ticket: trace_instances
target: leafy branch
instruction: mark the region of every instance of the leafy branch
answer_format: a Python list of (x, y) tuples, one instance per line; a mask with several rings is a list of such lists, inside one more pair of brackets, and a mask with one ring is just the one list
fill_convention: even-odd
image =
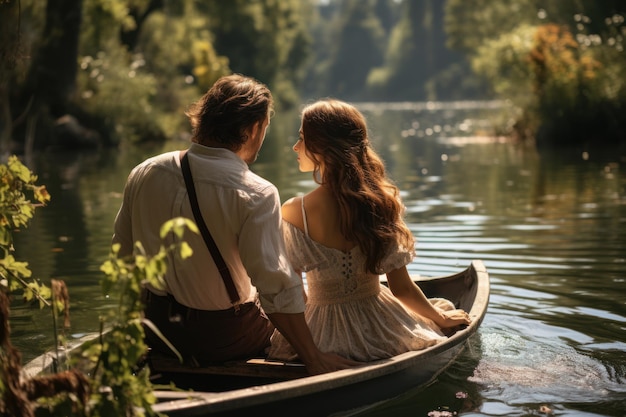
[(101, 269), (106, 277), (101, 281), (104, 294), (117, 293), (119, 302), (116, 311), (112, 312), (113, 322), (111, 330), (102, 335), (99, 343), (93, 344), (83, 354), (83, 358), (87, 358), (94, 364), (92, 388), (93, 416), (118, 415), (134, 415), (137, 406), (148, 415), (154, 415), (151, 407), (156, 401), (149, 378), (149, 369), (143, 368), (138, 370), (137, 366), (148, 352), (144, 340), (145, 333), (143, 326), (141, 292), (142, 286), (147, 283), (157, 288), (164, 288), (163, 276), (167, 269), (167, 261), (170, 254), (184, 260), (192, 255), (192, 249), (182, 238), (187, 229), (198, 234), (197, 224), (188, 219), (179, 217), (168, 221), (162, 227), (160, 233), (161, 239), (165, 239), (172, 232), (176, 237), (176, 242), (166, 247), (162, 246), (157, 254), (151, 257), (147, 255), (141, 243), (137, 241), (133, 257), (123, 259), (119, 255), (120, 244), (113, 245), (109, 258), (102, 264)]
[[(27, 227), (34, 214), (36, 208), (45, 205), (51, 198), (47, 191), (45, 186), (36, 185), (37, 177), (15, 156), (11, 156), (6, 164), (0, 164), (0, 291), (11, 293), (21, 288), (24, 292), (24, 300), (29, 301), (37, 299), (41, 306), (50, 305), (47, 301), (51, 295), (50, 288), (36, 281), (26, 282), (33, 274), (28, 267), (28, 263), (17, 261), (12, 254), (13, 250), (13, 234), (14, 230)], [(33, 202), (26, 197), (28, 192), (36, 202)]]
[[(182, 239), (187, 230), (198, 233), (197, 227), (193, 221), (183, 218), (172, 219), (161, 226), (160, 235), (163, 241), (172, 235), (171, 244), (161, 247), (157, 254), (149, 256), (138, 241), (132, 256), (120, 257), (120, 245), (113, 245), (108, 258), (101, 266), (104, 277), (101, 282), (104, 295), (117, 295), (119, 302), (107, 321), (102, 317), (100, 337), (76, 350), (81, 354), (67, 357), (66, 370), (47, 375), (41, 375), (25, 380), (21, 377), (21, 354), (10, 344), (9, 309), (9, 294), (20, 289), (26, 302), (39, 301), (39, 307), (52, 307), (56, 346), (56, 312), (64, 310), (66, 326), (69, 318), (67, 289), (62, 281), (52, 280), (50, 288), (33, 279), (27, 262), (17, 261), (13, 255), (13, 231), (28, 224), (36, 209), (51, 199), (44, 186), (35, 185), (37, 178), (13, 155), (6, 165), (0, 165), (0, 415), (11, 415), (16, 417), (53, 416), (59, 415), (87, 417), (129, 416), (157, 416), (152, 407), (156, 400), (149, 377), (149, 369), (138, 367), (148, 350), (144, 340), (144, 325), (154, 329), (155, 325), (142, 319), (141, 287), (147, 283), (161, 289), (170, 256), (183, 260), (192, 255), (191, 247)], [(31, 193), (36, 202), (27, 199), (25, 193)]]

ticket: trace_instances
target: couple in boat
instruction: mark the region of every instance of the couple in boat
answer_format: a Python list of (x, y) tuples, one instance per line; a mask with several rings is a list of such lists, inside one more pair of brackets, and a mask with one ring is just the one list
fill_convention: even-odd
[[(200, 365), (261, 355), (278, 360), (302, 360), (310, 374), (319, 374), (428, 347), (444, 339), (447, 330), (470, 322), (467, 313), (443, 299), (427, 299), (410, 277), (406, 267), (414, 258), (414, 239), (403, 219), (403, 207), (397, 186), (386, 176), (384, 164), (369, 143), (366, 119), (353, 105), (329, 98), (309, 104), (302, 110), (299, 137), (294, 147), (301, 172), (311, 172), (318, 187), (305, 195), (292, 198), (281, 205), (277, 187), (249, 170), (262, 147), (274, 108), (270, 89), (253, 78), (236, 74), (222, 77), (186, 113), (193, 127), (192, 144), (186, 151), (168, 152), (148, 159), (132, 170), (125, 185), (123, 201), (115, 221), (114, 243), (120, 243), (120, 255), (131, 255), (136, 242), (141, 242), (147, 254), (157, 253), (162, 243), (159, 233), (160, 225), (175, 217), (193, 218), (204, 233), (184, 237), (195, 253), (185, 261), (171, 256), (163, 289), (147, 285), (144, 290), (145, 318), (151, 321), (180, 352), (188, 363)], [(153, 350), (168, 353), (170, 349), (147, 327), (146, 341)], [(386, 273), (388, 287), (381, 285), (378, 277)], [(304, 291), (303, 273), (308, 285)]]

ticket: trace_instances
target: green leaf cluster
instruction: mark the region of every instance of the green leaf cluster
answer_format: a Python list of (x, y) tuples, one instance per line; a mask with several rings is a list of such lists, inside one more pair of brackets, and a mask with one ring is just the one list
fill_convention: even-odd
[(7, 164), (0, 164), (0, 291), (13, 292), (21, 288), (23, 292), (23, 296), (26, 301), (38, 300), (42, 308), (46, 303), (46, 299), (50, 298), (50, 289), (46, 285), (34, 280), (30, 282), (25, 281), (32, 275), (27, 262), (19, 261), (13, 256), (13, 233), (20, 228), (26, 228), (33, 217), (36, 208), (44, 205), (51, 199), (45, 187), (36, 184), (38, 178), (14, 155), (8, 158)]
[(44, 186), (37, 185), (37, 177), (13, 154), (8, 159), (6, 163), (0, 165), (0, 291), (2, 307), (0, 317), (0, 412), (5, 412), (5, 400), (7, 396), (12, 397), (14, 405), (19, 403), (19, 399), (15, 401), (16, 382), (19, 378), (19, 357), (10, 342), (10, 326), (4, 325), (9, 323), (9, 295), (21, 290), (23, 298), (28, 303), (38, 302), (40, 309), (51, 304), (47, 301), (52, 296), (50, 288), (37, 280), (31, 279), (32, 274), (27, 262), (19, 261), (14, 257), (13, 234), (16, 230), (27, 227), (34, 214), (36, 208), (44, 205), (50, 200), (50, 196)]
[(163, 276), (167, 269), (167, 256), (171, 253), (183, 260), (192, 255), (192, 250), (183, 239), (186, 230), (198, 233), (197, 227), (193, 221), (185, 218), (175, 218), (163, 224), (160, 234), (163, 240), (171, 233), (176, 237), (174, 243), (166, 247), (162, 246), (159, 252), (153, 256), (147, 256), (140, 242), (136, 242), (134, 255), (127, 259), (122, 259), (118, 256), (119, 245), (113, 245), (109, 258), (102, 264), (101, 269), (105, 276), (102, 281), (103, 292), (108, 296), (112, 294), (116, 295), (118, 300), (118, 309), (111, 314), (111, 330), (103, 335), (101, 342), (93, 345), (83, 353), (83, 358), (87, 358), (96, 363), (93, 373), (92, 400), (93, 416), (124, 415), (138, 415), (138, 408), (148, 415), (154, 415), (151, 408), (155, 401), (147, 367), (137, 370), (137, 366), (148, 351), (144, 341), (144, 330), (142, 324), (142, 312), (141, 289), (143, 284), (148, 283), (157, 288), (163, 288)]
[(165, 223), (159, 234), (164, 241), (170, 234), (174, 236), (174, 243), (160, 248), (159, 252), (152, 256), (146, 254), (141, 243), (136, 242), (134, 255), (124, 258), (119, 257), (119, 245), (113, 245), (108, 259), (103, 262), (100, 268), (104, 275), (101, 283), (104, 295), (117, 299), (117, 308), (106, 317), (101, 317), (101, 333), (99, 337), (81, 347), (81, 354), (73, 356), (70, 365), (78, 367), (89, 376), (89, 401), (82, 407), (77, 407), (76, 399), (65, 394), (40, 400), (42, 409), (51, 415), (64, 412), (68, 415), (78, 415), (86, 417), (130, 416), (155, 416), (159, 414), (151, 410), (156, 401), (149, 375), (149, 368), (140, 366), (147, 352), (147, 347), (144, 341), (144, 324), (153, 326), (142, 319), (141, 289), (143, 284), (148, 283), (158, 288), (163, 286), (163, 275), (167, 269), (167, 257), (172, 255), (184, 260), (192, 255), (192, 250), (183, 239), (186, 231), (198, 233), (197, 225), (191, 220), (184, 218), (174, 218)]

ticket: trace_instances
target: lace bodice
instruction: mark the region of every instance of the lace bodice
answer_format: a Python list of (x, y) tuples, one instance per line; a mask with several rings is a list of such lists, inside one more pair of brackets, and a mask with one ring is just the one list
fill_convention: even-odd
[[(324, 305), (348, 302), (374, 296), (380, 291), (379, 276), (365, 271), (365, 257), (358, 246), (346, 252), (324, 246), (313, 240), (304, 232), (285, 220), (283, 224), (288, 257), (294, 268), (305, 272), (308, 289), (308, 303), (315, 305)], [(394, 248), (383, 261), (383, 271), (387, 272), (405, 265), (411, 261), (414, 253)]]

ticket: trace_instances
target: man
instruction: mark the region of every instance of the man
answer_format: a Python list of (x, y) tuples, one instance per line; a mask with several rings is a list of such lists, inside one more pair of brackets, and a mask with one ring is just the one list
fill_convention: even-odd
[[(220, 78), (199, 101), (191, 105), (187, 112), (193, 129), (192, 143), (186, 153), (201, 214), (230, 272), (236, 295), (233, 303), (214, 259), (201, 235), (187, 234), (184, 238), (193, 249), (193, 257), (183, 260), (170, 256), (164, 290), (148, 287), (145, 292), (146, 315), (181, 353), (187, 361), (200, 364), (252, 356), (260, 353), (270, 344), (269, 339), (275, 327), (288, 339), (312, 375), (350, 367), (357, 364), (335, 354), (321, 352), (315, 345), (305, 321), (302, 282), (287, 262), (281, 231), (280, 202), (278, 192), (274, 185), (250, 171), (248, 165), (255, 161), (263, 143), (273, 108), (273, 98), (268, 88), (256, 80), (240, 75), (231, 75)], [(163, 243), (159, 235), (160, 225), (173, 218), (183, 216), (194, 220), (189, 196), (181, 169), (182, 153), (175, 151), (152, 157), (133, 169), (125, 186), (123, 201), (115, 221), (113, 242), (121, 244), (120, 255), (131, 255), (135, 241), (140, 241), (149, 255), (155, 254)], [(169, 349), (151, 331), (146, 330), (147, 343), (155, 350), (167, 353)], [(263, 310), (258, 308), (257, 298)]]

